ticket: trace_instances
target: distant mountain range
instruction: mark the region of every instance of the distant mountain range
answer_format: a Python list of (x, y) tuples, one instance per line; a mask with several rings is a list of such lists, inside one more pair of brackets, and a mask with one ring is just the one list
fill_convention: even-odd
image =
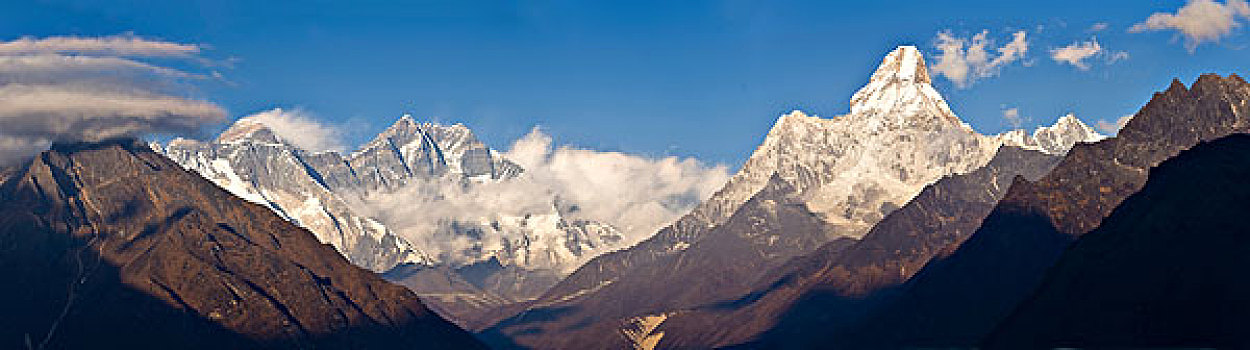
[[(197, 172), (240, 197), (269, 208), (281, 216), (314, 232), (321, 241), (332, 245), (357, 265), (379, 272), (401, 269), (387, 275), (428, 299), (438, 311), (457, 320), (468, 314), (537, 296), (582, 260), (616, 247), (622, 236), (612, 225), (592, 221), (564, 219), (566, 208), (553, 200), (543, 211), (494, 213), (488, 221), (433, 221), (419, 228), (394, 228), (388, 217), (370, 216), (372, 205), (411, 193), (431, 207), (437, 207), (445, 191), (453, 195), (461, 188), (515, 179), (525, 170), (482, 143), (465, 126), (418, 123), (406, 115), (356, 152), (346, 155), (335, 152), (310, 152), (280, 138), (261, 120), (243, 117), (211, 143), (176, 138), (165, 147), (155, 146), (184, 167)], [(460, 249), (435, 254), (420, 245), (429, 241), (467, 241)], [(471, 270), (476, 276), (462, 276)]]
[[(482, 143), (465, 126), (419, 123), (406, 115), (359, 150), (349, 154), (304, 151), (276, 134), (261, 118), (242, 118), (211, 143), (177, 139), (155, 149), (247, 200), (267, 206), (281, 216), (311, 230), (358, 265), (377, 271), (423, 295), (440, 313), (467, 327), (481, 327), (544, 294), (583, 262), (604, 253), (623, 248), (621, 232), (608, 223), (565, 218), (578, 204), (553, 200), (547, 208), (535, 211), (495, 213), (486, 221), (448, 220), (413, 226), (386, 215), (386, 207), (417, 198), (432, 207), (466, 189), (524, 177), (524, 169)], [(761, 234), (746, 246), (773, 246), (752, 270), (765, 269), (839, 236), (858, 237), (890, 211), (902, 205), (923, 186), (944, 175), (969, 171), (986, 162), (1003, 143), (1060, 155), (1074, 143), (1103, 137), (1071, 115), (1053, 125), (1029, 133), (1019, 130), (996, 136), (982, 136), (957, 119), (931, 85), (922, 59), (914, 48), (904, 47), (887, 57), (868, 86), (853, 97), (853, 113), (831, 121), (796, 112), (783, 116), (745, 166), (723, 189), (667, 230), (627, 252), (656, 257), (686, 250), (706, 232), (724, 223), (763, 188), (770, 177), (786, 190), (774, 194), (814, 214), (813, 228), (808, 238)], [(553, 292), (569, 295), (607, 282), (618, 266), (637, 265), (638, 261), (586, 269), (607, 276), (573, 276)], [(736, 281), (733, 286), (695, 297), (692, 303), (734, 295), (750, 284)], [(452, 250), (438, 247), (458, 242)], [(734, 280), (744, 276), (723, 275)], [(914, 154), (899, 150), (922, 150)]]
[(485, 348), (478, 340), (427, 309), (415, 294), (347, 261), (335, 249), (265, 207), (246, 202), (134, 140), (117, 140), (94, 143), (58, 144), (26, 164), (4, 171), (0, 186), (0, 273), (12, 282), (0, 291), (0, 346), (4, 348), (344, 348), (377, 349), (408, 348)]

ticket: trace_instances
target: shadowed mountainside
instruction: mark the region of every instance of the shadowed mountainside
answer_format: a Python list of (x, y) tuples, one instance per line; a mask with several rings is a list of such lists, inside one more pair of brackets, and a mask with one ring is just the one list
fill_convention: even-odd
[(1097, 229), (1082, 235), (1049, 271), (1042, 285), (1001, 324), (985, 344), (991, 348), (1118, 347), (1173, 347), (1188, 346), (1244, 348), (1250, 345), (1244, 331), (1250, 327), (1250, 280), (1241, 275), (1250, 265), (1250, 230), (1243, 216), (1250, 211), (1250, 136), (1239, 134), (1200, 144), (1153, 169), (1143, 189), (1124, 201)]
[(310, 348), (392, 348), (397, 347), (482, 348), (472, 336), (427, 310), (414, 294), (350, 263), (329, 246), (320, 243), (308, 231), (282, 219), (268, 209), (239, 199), (134, 140), (117, 140), (99, 143), (58, 145), (10, 173), (0, 186), (0, 273), (16, 283), (0, 290), (0, 348), (155, 348), (172, 346), (195, 348)]

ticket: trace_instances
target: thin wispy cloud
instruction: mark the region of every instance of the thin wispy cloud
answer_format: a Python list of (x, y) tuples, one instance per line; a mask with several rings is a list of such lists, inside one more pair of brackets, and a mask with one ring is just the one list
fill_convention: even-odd
[(1104, 22), (1100, 22), (1092, 25), (1091, 26), (1087, 31), (1092, 32), (1098, 32), (1103, 31), (1109, 28), (1109, 24)]
[(985, 30), (969, 38), (959, 37), (948, 31), (939, 32), (935, 40), (935, 45), (939, 52), (936, 58), (936, 63), (931, 65), (931, 70), (939, 75), (948, 79), (958, 88), (966, 88), (971, 86), (975, 81), (999, 75), (1003, 68), (1024, 58), (1028, 51), (1029, 45), (1026, 31), (1015, 31), (1011, 36), (1012, 40), (1001, 46), (995, 48), (995, 42), (989, 38), (989, 31)]
[(1133, 118), (1134, 114), (1128, 114), (1113, 120), (1101, 119), (1095, 122), (1094, 128), (1107, 135), (1115, 135)]
[(1003, 119), (1013, 128), (1019, 128), (1023, 125), (1025, 121), (1018, 108), (1012, 107), (1014, 108), (1005, 108), (1002, 113), (1003, 115)]
[(154, 133), (195, 134), (206, 124), (224, 121), (225, 110), (212, 102), (191, 97), (195, 80), (212, 79), (212, 75), (188, 72), (143, 60), (155, 57), (200, 61), (201, 46), (142, 38), (129, 34), (103, 37), (85, 37), (69, 36), (38, 38), (27, 37), (0, 43), (0, 121), (4, 126), (0, 131), (0, 159), (18, 159), (26, 157), (55, 141), (95, 141), (118, 137), (137, 136)]
[(1113, 64), (1120, 61), (1126, 60), (1130, 58), (1130, 54), (1125, 51), (1117, 51), (1113, 52), (1109, 52), (1105, 55), (1107, 64)]
[(1087, 61), (1090, 58), (1103, 52), (1101, 45), (1095, 39), (1089, 41), (1081, 42), (1077, 42), (1067, 46), (1053, 49), (1050, 51), (1051, 57), (1056, 62), (1069, 64), (1076, 67), (1081, 70), (1088, 70), (1090, 67)]
[(1229, 0), (1225, 3), (1209, 0), (1191, 0), (1174, 13), (1161, 12), (1152, 14), (1144, 21), (1130, 27), (1128, 32), (1137, 33), (1149, 31), (1160, 31), (1171, 30), (1175, 31), (1184, 38), (1186, 49), (1193, 53), (1199, 45), (1208, 42), (1218, 42), (1221, 38), (1231, 35), (1234, 29), (1240, 27), (1244, 21), (1250, 19), (1250, 5), (1244, 0)]
[(100, 37), (58, 36), (43, 38), (24, 37), (16, 40), (5, 42), (0, 42), (0, 55), (61, 54), (69, 54), (103, 56), (134, 57), (188, 57), (198, 55), (201, 50), (201, 45), (178, 43), (146, 39), (128, 33), (114, 36)]
[(278, 137), (287, 142), (299, 148), (310, 151), (334, 151), (343, 152), (347, 148), (343, 141), (345, 135), (341, 127), (321, 122), (304, 109), (291, 109), (275, 108), (269, 110), (253, 114), (240, 119), (259, 123), (264, 125)]
[(1080, 70), (1087, 70), (1091, 69), (1094, 59), (1099, 59), (1107, 64), (1112, 64), (1129, 58), (1129, 53), (1125, 51), (1114, 51), (1108, 50), (1101, 45), (1095, 37), (1087, 41), (1078, 41), (1066, 46), (1052, 49), (1049, 51), (1051, 59), (1057, 63), (1070, 65)]

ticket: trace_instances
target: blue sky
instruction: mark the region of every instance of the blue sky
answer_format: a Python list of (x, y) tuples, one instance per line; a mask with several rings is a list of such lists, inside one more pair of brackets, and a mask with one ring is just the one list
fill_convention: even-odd
[[(103, 36), (130, 33), (146, 38), (207, 45), (204, 57), (233, 65), (188, 68), (219, 71), (226, 79), (198, 84), (198, 96), (222, 105), (231, 119), (276, 107), (300, 107), (327, 123), (345, 125), (356, 145), (408, 112), (420, 119), (465, 123), (495, 148), (504, 148), (539, 124), (561, 144), (658, 156), (678, 155), (737, 166), (749, 155), (779, 114), (795, 109), (829, 118), (847, 112), (850, 95), (865, 83), (882, 56), (897, 45), (918, 45), (933, 64), (939, 32), (966, 39), (984, 30), (994, 49), (1012, 40), (1012, 33), (1026, 31), (1028, 53), (963, 88), (941, 77), (935, 83), (959, 116), (983, 133), (997, 133), (1012, 127), (1003, 110), (1018, 109), (1024, 128), (1053, 122), (1061, 114), (1074, 113), (1088, 122), (1131, 114), (1176, 77), (1189, 84), (1202, 72), (1246, 74), (1250, 43), (1245, 17), (1234, 17), (1238, 26), (1189, 50), (1185, 36), (1174, 30), (1128, 32), (1155, 13), (1176, 13), (1186, 1), (859, 1), (642, 1), (479, 1), (355, 2), (157, 1), (144, 2), (68, 1), (6, 2), (0, 5), (0, 40), (66, 35)], [(1050, 50), (1095, 39), (1104, 52), (1085, 61), (1086, 70), (1052, 60)], [(1129, 58), (1108, 63), (1115, 52), (1126, 52)], [(1104, 30), (1090, 28), (1104, 22)]]

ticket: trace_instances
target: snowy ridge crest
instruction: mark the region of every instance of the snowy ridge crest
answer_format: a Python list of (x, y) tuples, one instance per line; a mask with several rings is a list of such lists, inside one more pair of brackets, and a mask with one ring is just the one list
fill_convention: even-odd
[(1053, 155), (1064, 155), (1077, 143), (1093, 143), (1107, 138), (1080, 120), (1074, 114), (1070, 113), (1059, 118), (1054, 125), (1038, 127), (1032, 134), (1028, 134), (1023, 130), (1018, 129), (1006, 132), (997, 136), (1001, 141), (1003, 145), (1012, 146), (1038, 151)]
[[(357, 151), (345, 156), (333, 151), (309, 152), (281, 139), (263, 121), (252, 117), (241, 118), (211, 143), (176, 138), (164, 147), (154, 147), (189, 170), (195, 171), (239, 197), (266, 206), (280, 216), (312, 231), (321, 241), (334, 246), (353, 263), (380, 272), (405, 263), (424, 265), (452, 264), (457, 265), (496, 258), (508, 265), (566, 273), (584, 260), (617, 246), (622, 234), (614, 227), (605, 223), (567, 219), (556, 203), (534, 211), (501, 214), (475, 221), (432, 222), (419, 228), (433, 232), (410, 232), (411, 227), (388, 221), (372, 208), (376, 200), (415, 196), (439, 203), (474, 186), (484, 186), (521, 177), (524, 169), (483, 144), (466, 126), (419, 123), (406, 114)], [(471, 247), (452, 256), (429, 254), (427, 242), (411, 240), (432, 237), (444, 240), (473, 241), (464, 244)]]
[(969, 172), (986, 164), (1003, 144), (1039, 150), (1053, 154), (1065, 153), (1075, 142), (1092, 142), (1103, 138), (1073, 116), (1063, 118), (1054, 126), (1041, 128), (1027, 136), (1023, 130), (991, 136), (978, 133), (956, 116), (938, 91), (932, 87), (924, 56), (913, 46), (900, 46), (885, 56), (867, 84), (852, 96), (849, 114), (828, 119), (793, 111), (780, 117), (744, 165), (721, 190), (672, 226), (679, 229), (670, 247), (685, 247), (697, 240), (706, 229), (720, 224), (763, 187), (774, 173), (793, 187), (809, 208), (838, 229), (835, 235), (859, 237), (886, 214), (906, 203), (925, 186), (947, 175)]

